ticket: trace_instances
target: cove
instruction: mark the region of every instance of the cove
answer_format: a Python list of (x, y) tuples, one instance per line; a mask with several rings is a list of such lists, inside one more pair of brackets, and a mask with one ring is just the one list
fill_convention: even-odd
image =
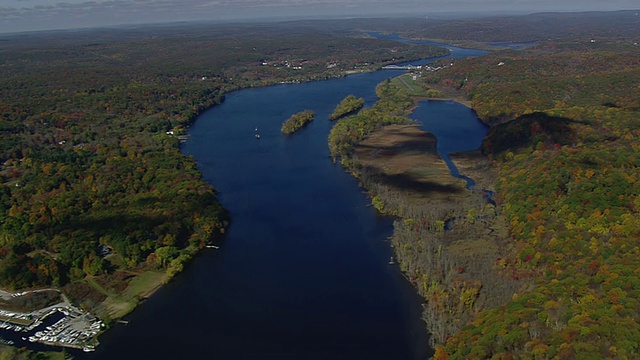
[[(349, 93), (364, 98), (368, 107), (376, 101), (375, 88), (378, 83), (403, 73), (394, 69), (324, 81), (240, 90), (227, 95), (223, 103), (203, 112), (189, 131), (189, 139), (183, 146), (183, 154), (194, 157), (205, 180), (213, 185), (223, 206), (229, 210), (232, 221), (219, 250), (207, 249), (183, 272), (127, 317), (128, 325), (115, 327), (100, 337), (101, 344), (93, 354), (74, 353), (76, 358), (105, 359), (175, 358), (252, 359), (424, 359), (432, 355), (428, 345), (428, 335), (421, 319), (422, 301), (397, 267), (388, 264), (392, 251), (387, 239), (392, 233), (392, 218), (378, 216), (355, 179), (329, 158), (326, 138), (333, 124), (327, 120), (337, 103)], [(281, 123), (294, 113), (306, 109), (315, 111), (315, 120), (296, 134), (287, 137), (280, 132)]]
[(480, 147), (489, 127), (480, 121), (473, 110), (460, 103), (454, 101), (432, 100), (427, 100), (418, 102), (418, 106), (413, 112), (411, 117), (420, 123), (420, 129), (431, 133), (437, 138), (437, 152), (447, 165), (452, 176), (463, 179), (467, 182), (466, 189), (473, 190), (475, 184), (472, 179), (461, 174), (448, 155), (452, 153), (474, 150)]

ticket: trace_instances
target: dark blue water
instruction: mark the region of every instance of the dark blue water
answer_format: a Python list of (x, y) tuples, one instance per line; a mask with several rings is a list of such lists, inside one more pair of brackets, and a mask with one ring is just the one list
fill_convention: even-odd
[(411, 117), (422, 124), (420, 128), (435, 135), (437, 139), (437, 149), (438, 153), (446, 163), (450, 170), (452, 176), (461, 178), (467, 181), (467, 189), (473, 189), (474, 185), (474, 180), (461, 174), (448, 155), (452, 153), (478, 149), (482, 145), (482, 141), (488, 130), (488, 126), (481, 122), (473, 110), (460, 103), (452, 101), (424, 100), (418, 103), (419, 107), (414, 110)]
[[(392, 234), (392, 219), (378, 216), (355, 180), (338, 165), (331, 162), (327, 147), (327, 139), (332, 123), (326, 120), (338, 102), (348, 94), (364, 97), (369, 105), (375, 101), (375, 86), (388, 77), (399, 75), (397, 71), (385, 71), (320, 82), (243, 90), (229, 94), (223, 104), (204, 112), (189, 131), (190, 136), (183, 149), (185, 154), (194, 156), (205, 179), (218, 190), (222, 204), (230, 211), (232, 221), (221, 249), (207, 251), (174, 281), (162, 289), (132, 314), (129, 325), (117, 327), (101, 337), (102, 344), (91, 358), (110, 359), (168, 358), (265, 359), (423, 359), (429, 357), (428, 337), (421, 319), (421, 300), (396, 267), (387, 264), (392, 253), (386, 238)], [(314, 110), (317, 119), (291, 137), (280, 134), (281, 123), (292, 114), (305, 109)], [(257, 126), (261, 139), (253, 137)]]
[[(205, 179), (216, 188), (223, 206), (229, 210), (232, 221), (220, 250), (207, 250), (173, 281), (140, 306), (129, 318), (129, 325), (113, 328), (100, 338), (101, 344), (93, 355), (77, 354), (77, 358), (106, 359), (174, 358), (195, 359), (385, 359), (424, 359), (433, 354), (428, 347), (428, 336), (421, 318), (421, 300), (396, 267), (387, 265), (392, 252), (386, 239), (392, 234), (392, 219), (378, 216), (355, 179), (330, 160), (326, 141), (332, 124), (327, 119), (337, 103), (348, 94), (364, 97), (368, 107), (376, 101), (375, 86), (382, 81), (403, 71), (387, 70), (326, 81), (243, 90), (228, 94), (224, 103), (203, 113), (190, 130), (182, 152), (194, 156)], [(317, 114), (314, 121), (297, 133), (287, 137), (280, 132), (281, 123), (295, 112), (312, 109)], [(261, 139), (255, 139), (256, 127)]]

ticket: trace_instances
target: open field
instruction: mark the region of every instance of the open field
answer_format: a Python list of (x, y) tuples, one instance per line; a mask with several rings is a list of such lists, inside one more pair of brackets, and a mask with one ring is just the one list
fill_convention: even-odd
[(414, 96), (422, 97), (427, 96), (426, 91), (413, 79), (413, 75), (411, 73), (407, 73), (393, 78), (391, 81), (393, 85), (404, 91), (407, 91), (409, 95)]
[(452, 177), (446, 164), (436, 153), (436, 140), (433, 135), (419, 129), (417, 125), (390, 125), (374, 133), (356, 146), (355, 153), (364, 173), (372, 177), (375, 181), (391, 187), (391, 189), (408, 191), (418, 199), (439, 199), (448, 198), (454, 195), (461, 195), (466, 196), (465, 181)]
[(87, 284), (100, 293), (104, 294), (107, 297), (94, 309), (99, 316), (107, 316), (112, 319), (122, 318), (134, 309), (140, 300), (148, 297), (154, 293), (160, 286), (166, 282), (167, 277), (165, 273), (161, 271), (146, 271), (131, 278), (127, 278), (128, 283), (123, 291), (117, 291), (106, 289), (100, 284), (92, 279), (87, 279)]

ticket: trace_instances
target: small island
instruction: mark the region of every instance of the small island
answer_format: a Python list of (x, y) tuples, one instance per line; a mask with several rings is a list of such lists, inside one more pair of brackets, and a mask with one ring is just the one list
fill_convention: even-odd
[(313, 120), (315, 115), (312, 110), (305, 110), (294, 114), (288, 119), (283, 123), (281, 130), (284, 134), (291, 134), (303, 127), (305, 125)]
[(333, 113), (329, 117), (330, 120), (336, 120), (342, 117), (356, 112), (361, 109), (364, 105), (364, 98), (357, 98), (353, 95), (349, 95), (343, 99), (336, 107)]

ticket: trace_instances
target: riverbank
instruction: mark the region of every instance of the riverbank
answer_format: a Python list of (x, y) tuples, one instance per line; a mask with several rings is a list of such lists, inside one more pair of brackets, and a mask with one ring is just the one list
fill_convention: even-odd
[(169, 280), (169, 278), (164, 271), (154, 271), (148, 270), (133, 276), (128, 282), (125, 288), (120, 292), (115, 292), (105, 288), (94, 282), (90, 284), (108, 297), (94, 310), (98, 316), (112, 320), (121, 319), (135, 309), (141, 300), (149, 298)]
[[(403, 272), (426, 301), (423, 317), (432, 336), (432, 345), (443, 343), (447, 337), (455, 333), (477, 312), (503, 302), (510, 298), (518, 284), (503, 277), (495, 267), (495, 260), (506, 254), (507, 222), (486, 199), (485, 191), (468, 191), (464, 180), (451, 176), (450, 170), (437, 153), (435, 136), (420, 129), (415, 125), (390, 125), (381, 128), (355, 144), (352, 156), (346, 161), (341, 161), (369, 193), (376, 208), (381, 212), (399, 217), (394, 224), (392, 242), (396, 258)], [(488, 158), (478, 150), (451, 154), (451, 158), (461, 174), (474, 179), (476, 188), (493, 192), (498, 177)]]
[(436, 96), (428, 97), (427, 99), (431, 100), (450, 101), (454, 101), (458, 103), (462, 104), (471, 109), (473, 109), (472, 102), (465, 93), (460, 90), (455, 89), (451, 87), (447, 87), (436, 84), (429, 84), (429, 90), (425, 91), (434, 90), (439, 94)]

